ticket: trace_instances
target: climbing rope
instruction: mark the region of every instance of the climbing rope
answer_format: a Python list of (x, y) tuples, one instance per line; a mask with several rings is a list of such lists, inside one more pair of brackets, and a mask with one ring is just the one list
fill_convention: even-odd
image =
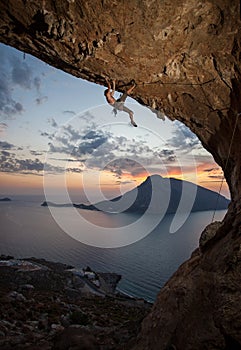
[(235, 125), (234, 127), (232, 136), (230, 144), (227, 158), (223, 172), (223, 176), (222, 179), (218, 193), (217, 200), (216, 199), (216, 204), (212, 218), (211, 224), (212, 223), (213, 223), (214, 218), (217, 210), (218, 203), (220, 196), (221, 191), (224, 181), (225, 177), (224, 174), (226, 170), (228, 163), (230, 155), (233, 142), (235, 133), (236, 131), (237, 126), (238, 118), (241, 114), (241, 113), (237, 113), (236, 119), (235, 121)]
[(201, 86), (215, 81), (216, 79), (215, 77), (211, 79), (203, 82), (201, 83), (202, 82), (196, 83), (191, 83), (175, 82), (163, 82), (160, 80), (159, 80), (152, 82), (143, 82), (142, 85), (150, 85), (154, 84), (167, 85), (173, 85), (190, 86)]
[[(164, 85), (172, 85), (189, 86), (200, 86), (208, 84), (215, 81), (216, 79), (217, 78), (212, 78), (212, 79), (205, 81), (201, 83), (202, 82), (196, 83), (192, 83), (174, 82), (163, 82), (160, 80), (152, 82), (144, 82), (139, 85), (143, 85), (141, 86), (157, 84)], [(137, 85), (134, 79), (129, 82), (130, 83), (119, 85), (118, 84), (118, 88), (122, 88), (128, 86), (134, 82)], [(109, 81), (109, 78), (108, 79)]]

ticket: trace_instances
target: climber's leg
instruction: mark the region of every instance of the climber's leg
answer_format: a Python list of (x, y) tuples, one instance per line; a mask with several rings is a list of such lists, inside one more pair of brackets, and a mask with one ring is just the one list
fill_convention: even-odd
[(137, 127), (137, 124), (135, 122), (133, 117), (134, 115), (133, 111), (128, 108), (129, 107), (123, 106), (123, 111), (129, 114), (130, 120), (131, 120), (131, 124), (135, 127)]

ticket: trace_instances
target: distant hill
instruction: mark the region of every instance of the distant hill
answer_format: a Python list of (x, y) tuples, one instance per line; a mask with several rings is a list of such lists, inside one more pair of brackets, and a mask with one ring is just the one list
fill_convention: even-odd
[[(199, 211), (228, 209), (227, 208), (230, 201), (220, 194), (218, 199), (218, 193), (192, 183), (187, 181), (180, 180), (173, 178), (164, 178), (159, 175), (153, 175), (148, 177), (143, 183), (136, 188), (110, 201), (105, 201), (95, 204), (100, 210), (111, 212), (117, 212), (121, 211), (128, 212), (143, 213), (148, 209), (148, 213), (160, 213), (164, 211), (168, 214), (176, 212), (182, 196), (184, 196), (184, 200), (182, 204), (182, 211), (189, 210), (188, 204), (194, 202), (191, 211), (194, 212)], [(135, 195), (136, 199), (132, 202)], [(129, 203), (133, 203), (129, 206), (127, 204)]]
[[(189, 211), (193, 212), (200, 211), (227, 209), (230, 201), (222, 195), (218, 195), (218, 193), (192, 183), (187, 181), (180, 180), (173, 178), (164, 178), (159, 175), (153, 175), (148, 177), (142, 184), (121, 196), (120, 196), (108, 201), (104, 201), (89, 205), (79, 204), (71, 204), (75, 207), (81, 209), (94, 210), (98, 210), (113, 213), (125, 212), (134, 213), (142, 213), (147, 212), (151, 214), (156, 214), (163, 213), (170, 214), (176, 212), (180, 202), (182, 199), (181, 212)], [(71, 206), (72, 205), (62, 205), (44, 202), (41, 206), (55, 206), (62, 207)]]
[(44, 201), (41, 205), (41, 206), (46, 207), (50, 206), (51, 207), (75, 207), (79, 209), (95, 210), (99, 210), (95, 207), (95, 205), (76, 204), (72, 203), (71, 205), (71, 203), (67, 204), (57, 204), (52, 202), (46, 201)]
[(7, 201), (11, 201), (11, 199), (7, 197), (3, 197), (5, 198), (0, 198), (0, 201), (7, 202)]

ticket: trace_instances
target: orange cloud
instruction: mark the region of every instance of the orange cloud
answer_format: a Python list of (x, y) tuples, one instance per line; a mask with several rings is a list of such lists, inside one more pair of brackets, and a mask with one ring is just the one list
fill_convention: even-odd
[(228, 186), (224, 177), (223, 178), (223, 173), (222, 168), (215, 164), (203, 164), (198, 167), (198, 184), (211, 190), (218, 192), (220, 191), (220, 193), (229, 198), (230, 198), (230, 194)]

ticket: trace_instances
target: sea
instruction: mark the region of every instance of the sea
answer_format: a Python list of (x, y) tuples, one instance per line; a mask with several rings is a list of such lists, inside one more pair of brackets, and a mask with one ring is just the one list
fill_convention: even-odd
[[(200, 235), (206, 225), (212, 222), (214, 211), (206, 211), (190, 213), (183, 225), (174, 232), (172, 228), (174, 215), (168, 215), (164, 216), (148, 234), (139, 236), (137, 241), (123, 246), (111, 247), (101, 247), (87, 244), (67, 233), (55, 219), (48, 207), (40, 206), (44, 199), (37, 196), (27, 196), (23, 197), (15, 197), (11, 202), (0, 202), (0, 254), (11, 255), (17, 258), (37, 257), (68, 264), (78, 268), (89, 266), (96, 272), (113, 272), (121, 274), (122, 278), (118, 285), (120, 291), (134, 297), (141, 298), (153, 303), (161, 288), (183, 262), (189, 258), (191, 254), (198, 246)], [(115, 232), (116, 227), (123, 229), (139, 219), (136, 214), (112, 214), (76, 209), (80, 217), (84, 216), (85, 220), (91, 220), (91, 225), (79, 224), (79, 230), (85, 231), (85, 235), (98, 235), (98, 228), (108, 228), (110, 235)], [(227, 210), (215, 211), (214, 221), (222, 220)], [(68, 208), (58, 208), (61, 213), (61, 217), (70, 220), (68, 214)], [(132, 225), (132, 230), (147, 230), (144, 222), (140, 225)], [(156, 217), (148, 217), (147, 222), (154, 222)], [(97, 228), (93, 233), (93, 224)]]

